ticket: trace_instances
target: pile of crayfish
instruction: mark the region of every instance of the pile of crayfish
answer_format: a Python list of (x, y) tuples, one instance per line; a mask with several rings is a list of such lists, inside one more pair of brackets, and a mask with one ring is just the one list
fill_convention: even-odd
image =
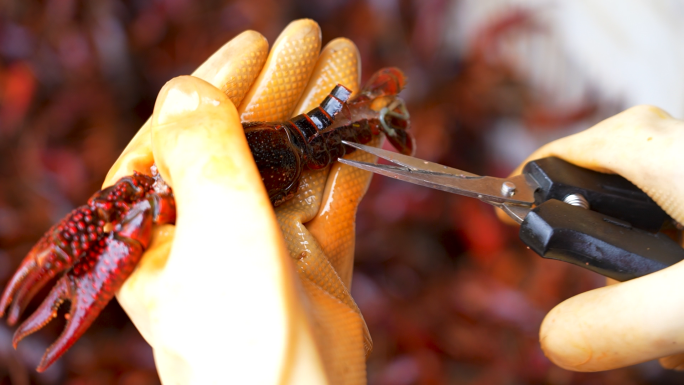
[[(8, 324), (14, 325), (33, 297), (57, 275), (62, 274), (51, 291), (34, 313), (19, 326), (12, 339), (15, 348), (20, 340), (43, 327), (55, 317), (60, 306), (65, 300), (71, 303), (64, 331), (45, 353), (37, 369), (43, 371), (62, 355), (87, 329), (131, 274), (151, 240), (152, 225), (175, 224), (176, 208), (172, 190), (152, 166), (151, 176), (139, 173), (121, 178), (113, 185), (95, 193), (86, 204), (75, 209), (47, 232), (29, 252), (10, 281), (0, 300), (0, 316), (8, 315)], [(402, 153), (412, 155), (414, 146), (413, 139), (408, 131), (409, 117), (403, 101), (397, 95), (405, 85), (405, 76), (397, 68), (386, 68), (375, 73), (358, 96), (348, 101), (352, 91), (338, 84), (319, 106), (286, 122), (243, 122), (246, 137), (272, 204), (276, 206), (292, 198), (297, 190), (303, 169), (322, 169), (354, 149), (344, 146), (342, 140), (365, 143), (382, 134)]]

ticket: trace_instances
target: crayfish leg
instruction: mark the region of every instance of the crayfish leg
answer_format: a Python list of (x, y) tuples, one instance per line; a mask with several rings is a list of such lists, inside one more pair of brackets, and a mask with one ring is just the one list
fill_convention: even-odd
[(58, 307), (66, 300), (71, 301), (69, 316), (65, 328), (59, 337), (46, 351), (37, 369), (40, 372), (46, 369), (80, 338), (134, 270), (142, 255), (143, 249), (138, 241), (112, 236), (102, 240), (92, 249), (63, 276), (37, 310), (16, 331), (13, 340), (14, 347), (23, 338), (41, 328), (56, 316)]

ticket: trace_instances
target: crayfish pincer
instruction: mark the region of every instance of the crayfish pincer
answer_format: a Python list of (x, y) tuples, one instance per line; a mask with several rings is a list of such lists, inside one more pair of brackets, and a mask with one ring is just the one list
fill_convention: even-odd
[[(61, 274), (55, 285), (36, 311), (19, 326), (13, 337), (13, 346), (25, 337), (40, 329), (57, 316), (59, 307), (65, 300), (71, 303), (65, 330), (46, 351), (37, 369), (43, 371), (62, 355), (87, 329), (132, 273), (151, 240), (153, 225), (175, 224), (176, 208), (173, 193), (152, 165), (149, 176), (139, 173), (122, 178), (113, 185), (95, 193), (86, 204), (75, 209), (46, 233), (28, 253), (11, 279), (0, 299), (0, 316), (8, 314), (8, 324), (14, 325), (30, 301), (49, 281)], [(366, 143), (382, 132), (401, 153), (411, 154), (415, 145), (408, 131), (409, 117), (403, 101), (396, 96), (406, 83), (403, 73), (395, 68), (387, 68), (377, 72), (356, 97), (348, 102), (351, 92), (342, 85), (337, 85), (319, 107), (282, 123), (254, 122), (243, 123), (246, 137), (272, 204), (277, 205), (293, 197), (297, 190), (303, 168), (318, 169), (326, 167), (352, 149), (346, 149), (341, 140)]]
[(18, 327), (12, 339), (15, 348), (20, 340), (41, 328), (56, 316), (59, 306), (66, 300), (72, 302), (66, 326), (59, 338), (48, 348), (37, 369), (43, 371), (68, 349), (87, 329), (132, 272), (150, 241), (152, 226), (156, 224), (174, 223), (176, 215), (175, 202), (170, 188), (156, 174), (152, 177), (136, 173), (121, 179), (111, 186), (95, 193), (86, 204), (75, 209), (47, 232), (29, 252), (10, 281), (0, 300), (0, 310), (3, 314), (9, 305), (8, 324), (14, 325), (22, 312), (36, 293), (55, 276), (66, 271), (36, 311)]

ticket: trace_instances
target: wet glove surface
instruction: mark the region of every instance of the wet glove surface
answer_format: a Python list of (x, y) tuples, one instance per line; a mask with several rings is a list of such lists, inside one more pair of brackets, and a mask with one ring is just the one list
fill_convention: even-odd
[[(242, 133), (241, 121), (281, 121), (317, 106), (337, 82), (359, 91), (360, 66), (357, 48), (347, 39), (334, 39), (321, 51), (320, 28), (311, 20), (299, 20), (286, 27), (268, 54), (268, 44), (260, 34), (248, 30), (227, 43), (189, 77), (175, 78), (161, 90), (153, 116), (141, 129), (111, 169), (104, 186), (136, 170), (145, 172), (156, 162), (162, 176), (174, 188), (178, 210), (177, 224), (156, 227), (152, 243), (132, 276), (126, 282), (116, 297), (154, 350), (156, 365), (164, 383), (318, 383), (365, 384), (365, 356), (372, 346), (363, 318), (349, 293), (352, 273), (356, 208), (370, 181), (371, 173), (335, 164), (323, 170), (305, 171), (296, 196), (273, 211)], [(366, 154), (352, 153), (348, 157), (365, 161), (375, 161)]]

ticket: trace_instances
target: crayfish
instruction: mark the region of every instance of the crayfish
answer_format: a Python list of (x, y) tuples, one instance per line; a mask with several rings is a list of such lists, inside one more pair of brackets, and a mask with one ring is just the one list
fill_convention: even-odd
[[(75, 209), (46, 233), (29, 252), (10, 281), (0, 300), (0, 315), (8, 314), (8, 324), (14, 325), (22, 312), (34, 296), (57, 275), (62, 274), (51, 291), (34, 313), (19, 326), (13, 337), (14, 348), (25, 337), (40, 329), (53, 319), (64, 300), (71, 302), (65, 329), (55, 342), (47, 349), (37, 369), (43, 371), (62, 355), (87, 329), (132, 273), (151, 240), (152, 226), (175, 223), (176, 209), (173, 193), (153, 167), (150, 176), (139, 173), (121, 178), (113, 185), (95, 193), (86, 204)], [(244, 122), (243, 126), (248, 143), (272, 204), (276, 206), (293, 197), (297, 190), (303, 168), (318, 169), (326, 167), (353, 149), (343, 146), (342, 140), (365, 143), (383, 132), (391, 144), (404, 154), (412, 154), (415, 145), (409, 132), (409, 117), (403, 101), (396, 96), (406, 83), (403, 73), (394, 67), (377, 71), (357, 97), (348, 102), (351, 91), (342, 85), (337, 85), (319, 106), (286, 122)]]

